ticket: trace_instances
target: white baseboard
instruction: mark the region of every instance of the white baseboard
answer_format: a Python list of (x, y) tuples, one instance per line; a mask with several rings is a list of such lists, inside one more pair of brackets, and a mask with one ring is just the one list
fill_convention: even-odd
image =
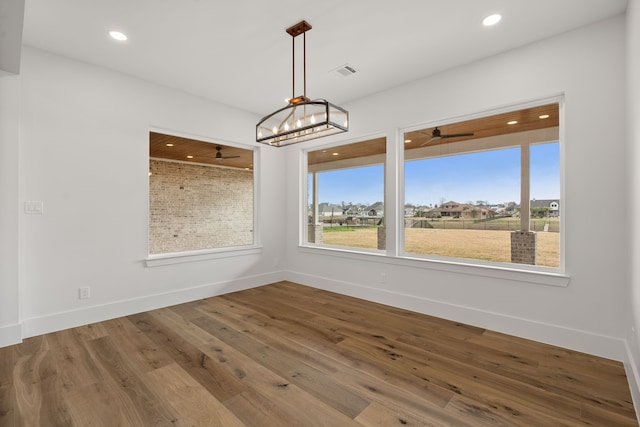
[(628, 381), (637, 418), (640, 420), (640, 374), (638, 370), (637, 360), (636, 359), (628, 341), (625, 341), (626, 356), (624, 363), (626, 374)]
[(0, 347), (4, 347), (16, 344), (22, 342), (22, 324), (10, 324), (12, 325), (0, 326)]
[(540, 342), (590, 354), (623, 362), (626, 358), (625, 341), (621, 339), (526, 319), (454, 304), (430, 299), (420, 296), (404, 294), (354, 283), (332, 280), (319, 276), (309, 275), (291, 271), (286, 271), (286, 280), (375, 302), (430, 315)]
[(247, 277), (178, 290), (161, 294), (152, 295), (69, 311), (51, 314), (39, 317), (24, 319), (22, 323), (22, 337), (26, 338), (98, 322), (124, 316), (214, 296), (256, 287), (284, 280), (284, 272), (280, 271), (267, 274)]

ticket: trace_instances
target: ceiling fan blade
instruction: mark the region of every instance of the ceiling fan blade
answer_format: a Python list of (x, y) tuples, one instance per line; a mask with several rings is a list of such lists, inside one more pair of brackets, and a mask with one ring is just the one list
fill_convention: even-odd
[(442, 139), (441, 138), (441, 132), (439, 128), (437, 127), (435, 127), (430, 134), (431, 136), (431, 138), (419, 146), (424, 146), (436, 140)]
[(474, 133), (469, 133), (447, 134), (441, 134), (438, 128), (435, 128), (433, 132), (432, 133), (432, 137), (428, 140), (419, 146), (424, 146), (434, 141), (445, 138), (454, 138), (463, 137), (474, 136)]
[(436, 140), (438, 140), (442, 138), (442, 136), (434, 136), (436, 137), (432, 137), (428, 140), (420, 145), (421, 147), (426, 145)]
[(239, 158), (240, 157), (239, 155), (231, 156), (222, 156), (221, 149), (222, 151), (222, 147), (221, 146), (217, 146), (216, 149), (216, 154), (215, 159), (221, 162), (222, 162), (227, 159)]
[(474, 136), (474, 133), (460, 133), (456, 134), (451, 134), (441, 135), (441, 138), (452, 138), (461, 137)]

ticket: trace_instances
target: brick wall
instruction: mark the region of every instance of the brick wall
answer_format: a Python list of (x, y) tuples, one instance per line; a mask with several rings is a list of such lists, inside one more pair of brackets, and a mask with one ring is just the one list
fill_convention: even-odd
[(323, 243), (323, 225), (321, 224), (308, 224), (308, 242), (310, 243), (314, 243), (319, 244)]
[(149, 180), (150, 188), (149, 213), (150, 217), (149, 236), (149, 253), (153, 254), (244, 245), (253, 244), (253, 171), (240, 169), (205, 166), (151, 159)]
[(536, 265), (537, 238), (536, 232), (530, 231), (515, 231), (511, 233), (511, 262), (514, 263)]

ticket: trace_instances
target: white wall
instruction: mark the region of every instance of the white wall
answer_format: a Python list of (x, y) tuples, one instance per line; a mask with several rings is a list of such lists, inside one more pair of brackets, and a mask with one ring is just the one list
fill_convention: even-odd
[[(565, 193), (563, 199), (566, 246), (566, 273), (571, 277), (568, 286), (550, 286), (511, 279), (520, 276), (488, 277), (474, 274), (474, 269), (451, 266), (441, 268), (425, 262), (405, 262), (364, 255), (357, 257), (298, 247), (298, 217), (301, 190), (297, 183), (306, 181), (298, 176), (299, 151), (313, 143), (290, 148), (288, 152), (289, 170), (288, 204), (287, 277), (300, 282), (460, 321), (621, 360), (624, 356), (624, 341), (629, 291), (628, 222), (629, 216), (625, 158), (625, 18), (621, 16), (363, 99), (345, 106), (350, 112), (351, 129), (346, 138), (357, 139), (373, 133), (387, 135), (390, 143), (388, 153), (390, 175), (399, 173), (393, 164), (396, 157), (396, 129), (446, 119), (525, 101), (564, 93), (566, 110), (564, 160)], [(387, 186), (387, 205), (398, 200), (398, 191), (391, 185)], [(397, 223), (396, 218), (387, 213), (387, 226)], [(387, 249), (393, 249), (394, 242), (387, 238)], [(603, 210), (607, 212), (601, 218), (594, 214)]]
[(25, 4), (25, 0), (3, 0), (0, 4), (0, 44), (0, 76), (11, 74), (18, 74), (20, 70), (20, 63), (23, 26), (23, 21)]
[(19, 308), (18, 229), (19, 225), (18, 202), (18, 172), (20, 92), (20, 76), (5, 76), (0, 78), (0, 345), (19, 342), (22, 334), (19, 318)]
[(633, 213), (630, 223), (630, 235), (631, 239), (629, 260), (631, 268), (631, 295), (630, 300), (632, 312), (628, 322), (629, 361), (628, 377), (632, 385), (632, 391), (637, 410), (640, 402), (640, 272), (640, 227), (637, 212), (640, 212), (640, 171), (638, 167), (640, 160), (640, 84), (638, 77), (640, 73), (640, 0), (629, 0), (627, 12), (627, 37), (626, 41), (627, 59), (627, 142), (629, 152), (627, 166), (629, 170), (631, 189), (628, 198), (630, 202), (629, 211)]
[[(253, 127), (259, 117), (113, 72), (26, 47), (23, 51), (19, 90), (20, 103), (13, 104), (9, 113), (20, 110), (19, 169), (16, 165), (16, 131), (6, 137), (11, 143), (3, 148), (0, 169), (3, 173), (1, 229), (5, 232), (20, 219), (19, 242), (9, 233), (9, 240), (1, 239), (3, 252), (7, 251), (12, 262), (17, 259), (15, 248), (20, 245), (20, 308), (13, 271), (4, 271), (4, 255), (0, 304), (0, 327), (15, 333), (18, 306), (24, 337), (134, 312), (275, 281), (282, 276), (273, 253), (284, 253), (282, 238), (283, 225), (261, 218), (263, 252), (234, 257), (153, 267), (146, 267), (148, 222), (148, 134), (150, 126), (186, 134), (250, 145), (254, 143)], [(264, 212), (275, 212), (285, 203), (280, 188), (285, 160), (280, 152), (268, 148), (260, 150), (256, 171), (259, 175), (261, 197), (258, 203)], [(44, 201), (44, 215), (24, 214), (21, 209), (24, 201)], [(78, 287), (91, 286), (91, 299), (78, 299)], [(16, 117), (2, 110), (2, 123), (15, 123)]]

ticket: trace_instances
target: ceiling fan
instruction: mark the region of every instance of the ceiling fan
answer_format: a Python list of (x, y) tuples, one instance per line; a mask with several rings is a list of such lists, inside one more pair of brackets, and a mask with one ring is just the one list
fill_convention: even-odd
[(454, 138), (461, 137), (472, 136), (475, 134), (473, 133), (468, 133), (446, 134), (442, 134), (439, 128), (435, 127), (432, 132), (431, 134), (431, 138), (422, 144), (420, 145), (422, 146), (426, 145), (432, 142), (433, 141), (445, 138)]
[(237, 158), (241, 157), (239, 155), (231, 156), (223, 156), (221, 152), (222, 148), (221, 146), (217, 146), (216, 149), (216, 157), (214, 158), (220, 162), (222, 162), (227, 159)]

